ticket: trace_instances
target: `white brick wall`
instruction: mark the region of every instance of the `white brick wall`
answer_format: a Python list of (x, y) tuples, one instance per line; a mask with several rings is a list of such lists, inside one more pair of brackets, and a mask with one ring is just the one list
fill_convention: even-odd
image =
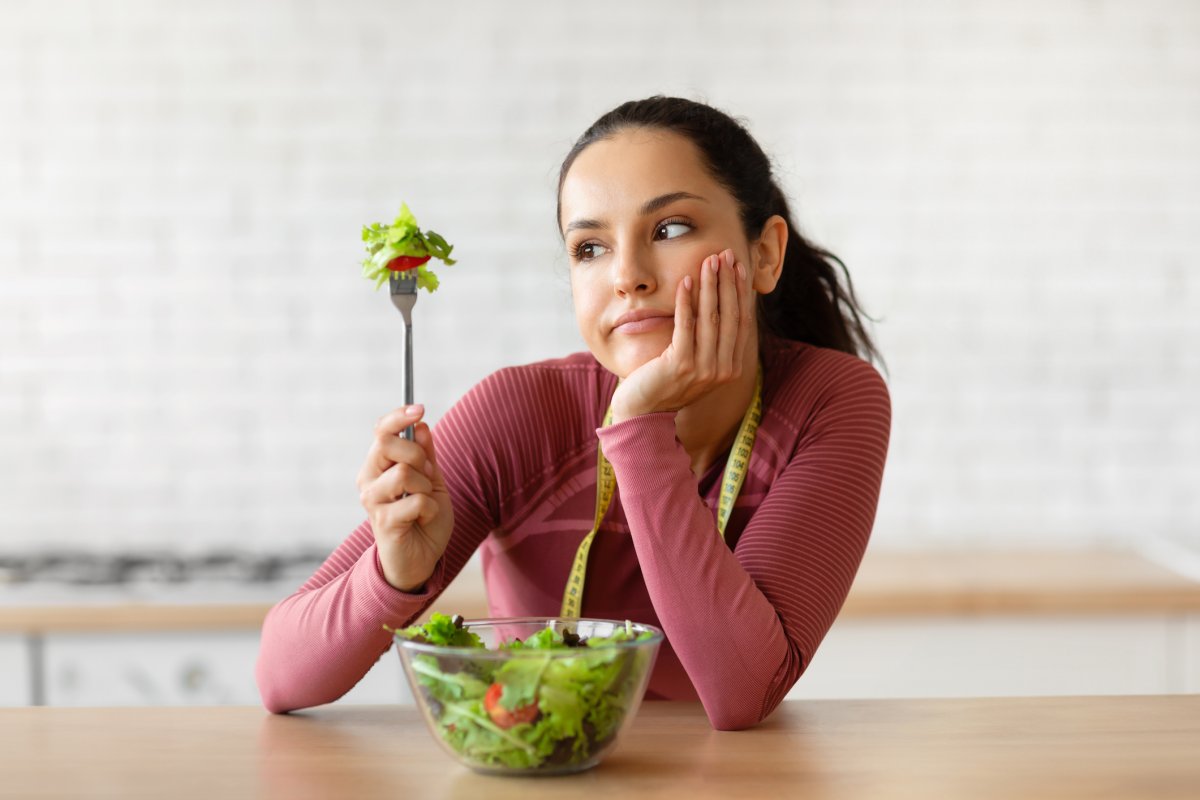
[(435, 415), (492, 369), (579, 349), (553, 216), (555, 171), (571, 142), (594, 117), (621, 100), (663, 91), (708, 100), (743, 116), (775, 157), (804, 227), (848, 262), (890, 365), (896, 427), (875, 537), (887, 544), (1128, 541), (1153, 534), (1200, 539), (1200, 5), (1186, 0), (1152, 2), (670, 3), (233, 2), (4, 2), (0, 7), (0, 553), (54, 544), (96, 547), (331, 546), (360, 519), (353, 482), (375, 418), (401, 400), (399, 315), (358, 276), (360, 224), (390, 215), (401, 198), (455, 243), (461, 262), (417, 308), (417, 392)]

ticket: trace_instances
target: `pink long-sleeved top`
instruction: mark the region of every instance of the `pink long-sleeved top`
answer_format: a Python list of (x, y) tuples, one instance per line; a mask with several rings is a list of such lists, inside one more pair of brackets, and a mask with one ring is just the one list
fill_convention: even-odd
[(781, 701), (812, 659), (847, 596), (873, 525), (890, 432), (890, 400), (884, 381), (869, 363), (838, 351), (772, 338), (763, 341), (763, 414), (746, 477), (722, 540), (714, 519), (726, 457), (719, 457), (698, 481), (677, 437), (672, 413), (652, 413), (600, 428), (617, 380), (588, 353), (501, 370), (481, 382), (447, 412), (434, 429), (438, 460), (449, 487), (456, 522), (447, 549), (420, 593), (399, 592), (383, 579), (369, 522), (361, 523), (298, 591), (276, 605), (266, 617), (256, 675), (265, 706), (276, 713), (334, 701), (354, 686), (392, 644), (382, 625), (409, 625), (427, 608), (479, 547), (492, 616), (557, 616), (575, 551), (594, 522), (597, 440), (614, 468), (618, 489), (591, 548), (581, 615), (653, 623), (667, 633), (649, 684), (647, 699), (700, 700), (716, 729), (746, 728), (764, 719)]

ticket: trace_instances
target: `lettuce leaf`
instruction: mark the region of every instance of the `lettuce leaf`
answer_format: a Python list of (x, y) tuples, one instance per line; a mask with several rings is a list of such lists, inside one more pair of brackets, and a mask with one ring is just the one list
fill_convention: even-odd
[[(362, 262), (362, 272), (364, 277), (374, 281), (377, 289), (388, 281), (391, 272), (386, 266), (394, 259), (401, 256), (421, 257), (426, 256), (443, 261), (448, 266), (457, 263), (449, 256), (454, 247), (433, 230), (421, 231), (408, 205), (403, 202), (399, 213), (391, 224), (373, 223), (363, 227), (361, 238), (366, 247), (367, 255)], [(437, 276), (429, 269), (429, 262), (416, 267), (418, 287), (433, 293), (440, 285)]]
[(430, 621), (424, 625), (415, 625), (399, 630), (383, 625), (384, 629), (398, 636), (420, 642), (440, 646), (485, 648), (484, 643), (480, 637), (463, 626), (463, 618), (457, 615), (453, 617), (436, 612), (431, 615)]
[(419, 655), (412, 660), (412, 668), (420, 677), (420, 682), (429, 692), (434, 697), (443, 704), (464, 699), (478, 699), (485, 695), (490, 683), (466, 671), (452, 672), (443, 671), (439, 666), (436, 658), (429, 655)]

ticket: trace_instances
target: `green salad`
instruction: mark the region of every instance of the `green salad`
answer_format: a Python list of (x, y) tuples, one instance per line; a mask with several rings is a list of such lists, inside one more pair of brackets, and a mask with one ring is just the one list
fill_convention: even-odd
[(457, 263), (449, 256), (454, 247), (434, 231), (420, 229), (414, 216), (406, 204), (402, 203), (399, 213), (391, 224), (373, 223), (363, 227), (361, 236), (366, 248), (366, 256), (361, 263), (363, 276), (374, 282), (377, 290), (394, 273), (409, 273), (414, 271), (418, 287), (433, 293), (439, 286), (438, 276), (428, 268), (430, 260), (436, 258), (448, 266)]
[[(582, 638), (566, 628), (560, 633), (549, 627), (527, 637), (500, 644), (496, 649), (521, 655), (505, 659), (473, 658), (469, 655), (414, 653), (410, 664), (443, 740), (464, 758), (479, 765), (535, 769), (559, 768), (586, 760), (612, 742), (631, 706), (641, 699), (634, 695), (653, 651), (615, 646), (621, 643), (654, 639), (654, 632), (634, 633), (629, 623), (609, 636)], [(487, 650), (482, 640), (457, 617), (434, 613), (428, 624), (391, 631), (398, 637), (418, 643), (445, 647)]]

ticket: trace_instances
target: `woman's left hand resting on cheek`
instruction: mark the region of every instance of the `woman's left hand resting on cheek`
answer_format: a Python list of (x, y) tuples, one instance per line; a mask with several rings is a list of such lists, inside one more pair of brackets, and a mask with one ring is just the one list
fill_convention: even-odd
[(696, 282), (691, 276), (683, 277), (676, 289), (672, 340), (664, 352), (630, 373), (619, 385), (612, 398), (613, 424), (643, 414), (663, 411), (675, 411), (694, 402), (708, 392), (741, 377), (746, 345), (750, 337), (755, 293), (750, 285), (745, 265), (736, 261), (733, 251), (728, 249), (703, 260), (699, 273), (698, 289), (693, 292)]

